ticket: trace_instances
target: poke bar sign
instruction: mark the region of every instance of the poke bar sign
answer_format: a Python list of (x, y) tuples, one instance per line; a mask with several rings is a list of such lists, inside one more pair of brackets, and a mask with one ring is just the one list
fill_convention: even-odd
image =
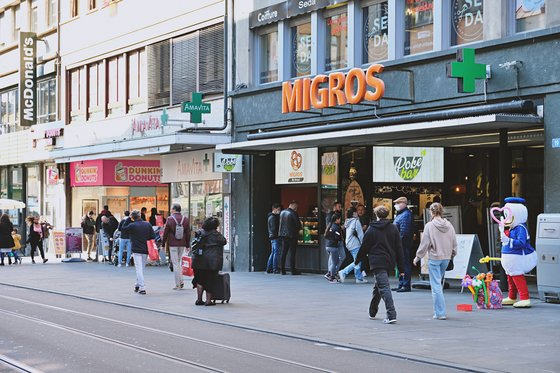
[(302, 78), (291, 81), (282, 82), (282, 113), (298, 112), (310, 110), (311, 108), (320, 109), (348, 104), (358, 104), (364, 100), (371, 101), (378, 101), (384, 94), (385, 86), (383, 81), (375, 75), (381, 73), (384, 68), (382, 64), (373, 64), (365, 71), (359, 68), (353, 68), (346, 75), (342, 72), (334, 72), (327, 75), (322, 74), (318, 75), (313, 78)]
[(147, 160), (143, 161), (129, 160), (95, 160), (91, 161), (75, 162), (70, 164), (71, 180), (71, 186), (164, 186), (161, 183), (161, 168), (159, 160)]

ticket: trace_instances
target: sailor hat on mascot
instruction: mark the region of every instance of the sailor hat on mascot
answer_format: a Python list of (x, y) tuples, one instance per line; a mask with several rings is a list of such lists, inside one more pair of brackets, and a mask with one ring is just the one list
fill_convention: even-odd
[[(506, 273), (509, 287), (508, 297), (503, 300), (502, 305), (512, 305), (517, 308), (527, 308), (531, 306), (527, 284), (524, 274), (530, 272), (537, 264), (537, 255), (535, 249), (531, 246), (529, 233), (526, 225), (528, 216), (528, 212), (523, 198), (513, 197), (509, 197), (505, 199), (506, 203), (503, 209), (504, 217), (504, 226), (501, 227), (501, 239), (502, 245), (501, 260), (502, 266)], [(518, 293), (520, 300), (517, 300)]]

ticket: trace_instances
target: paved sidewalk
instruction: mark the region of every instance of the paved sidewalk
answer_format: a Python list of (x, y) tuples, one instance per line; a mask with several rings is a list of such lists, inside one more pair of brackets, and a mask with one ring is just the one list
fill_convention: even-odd
[(454, 289), (445, 291), (448, 315), (448, 321), (432, 320), (432, 305), (430, 291), (414, 289), (412, 293), (393, 294), (398, 315), (398, 324), (383, 325), (384, 309), (382, 305), (377, 320), (369, 320), (367, 314), (372, 284), (358, 285), (350, 280), (343, 284), (330, 284), (320, 275), (284, 276), (261, 273), (232, 273), (232, 304), (213, 307), (194, 307), (195, 290), (173, 291), (173, 276), (166, 267), (148, 267), (145, 274), (148, 296), (140, 296), (133, 292), (134, 268), (117, 268), (107, 264), (87, 263), (57, 263), (53, 260), (45, 264), (0, 267), (0, 282), (4, 282), (71, 293), (249, 326), (386, 351), (447, 361), (463, 365), (486, 369), (516, 372), (560, 372), (560, 357), (558, 353), (560, 342), (560, 305), (547, 304), (533, 298), (534, 307), (530, 309), (475, 310), (471, 313), (457, 312), (454, 307), (459, 303), (471, 303), (471, 297)]

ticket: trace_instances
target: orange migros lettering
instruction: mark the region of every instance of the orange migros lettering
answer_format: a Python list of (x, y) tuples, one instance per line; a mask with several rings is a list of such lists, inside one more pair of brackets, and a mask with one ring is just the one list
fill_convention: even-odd
[[(377, 77), (376, 74), (381, 73), (384, 69), (383, 65), (377, 64), (372, 64), (365, 72), (359, 68), (353, 68), (346, 75), (341, 72), (334, 72), (328, 75), (320, 74), (311, 79), (309, 78), (302, 78), (291, 81), (282, 82), (282, 113), (287, 113), (308, 110), (312, 108), (320, 109), (339, 105), (350, 104), (357, 104), (364, 100), (373, 101), (379, 100), (384, 94), (385, 86), (383, 80)], [(373, 90), (368, 90), (369, 86)]]

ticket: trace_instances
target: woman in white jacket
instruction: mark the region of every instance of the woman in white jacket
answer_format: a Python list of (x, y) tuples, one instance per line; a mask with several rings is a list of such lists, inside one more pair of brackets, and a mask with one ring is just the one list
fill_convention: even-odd
[(350, 207), (347, 211), (345, 225), (346, 236), (345, 241), (346, 247), (350, 252), (354, 260), (345, 268), (338, 272), (341, 283), (342, 281), (343, 283), (347, 275), (349, 275), (352, 270), (354, 270), (356, 281), (356, 283), (367, 283), (367, 280), (363, 279), (361, 268), (361, 264), (355, 265), (354, 262), (363, 241), (364, 233), (358, 216), (357, 211), (354, 207)]
[(415, 266), (427, 252), (429, 257), (429, 274), (433, 303), (434, 312), (433, 319), (446, 320), (446, 310), (442, 287), (442, 280), (449, 263), (457, 253), (457, 245), (456, 236), (454, 228), (450, 222), (443, 218), (443, 206), (439, 203), (432, 203), (429, 209), (433, 219), (425, 226), (422, 238), (413, 263)]

